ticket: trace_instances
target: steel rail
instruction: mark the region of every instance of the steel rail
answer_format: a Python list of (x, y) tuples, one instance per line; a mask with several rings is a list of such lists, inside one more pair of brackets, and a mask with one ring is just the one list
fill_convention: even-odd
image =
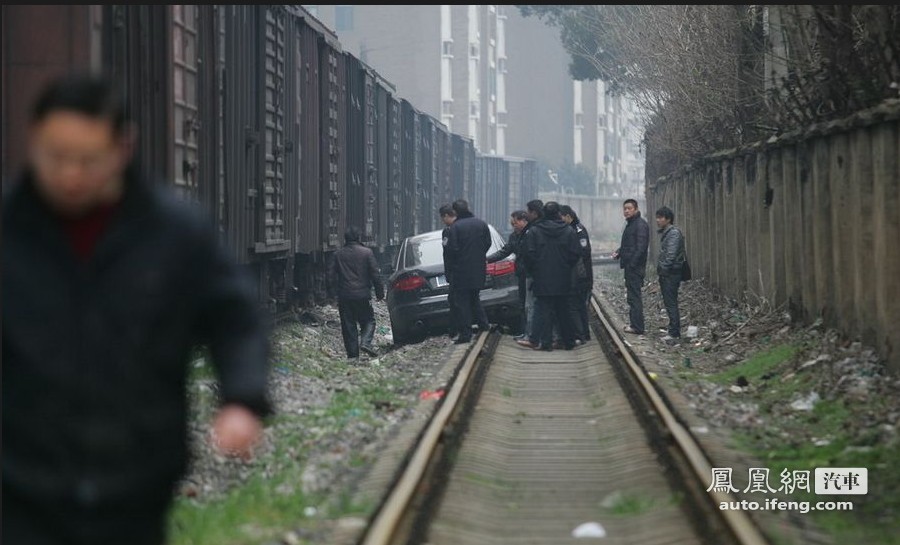
[[(597, 301), (596, 296), (591, 296), (591, 303), (600, 320), (625, 361), (632, 376), (638, 383), (675, 441), (682, 454), (690, 465), (699, 482), (703, 483), (710, 478), (712, 466), (698, 443), (685, 427), (681, 424), (669, 408), (643, 370), (637, 363), (629, 350), (614, 329)], [(719, 511), (728, 529), (740, 545), (768, 545), (769, 541), (765, 538), (747, 514), (738, 510)], [(732, 494), (718, 491), (714, 489), (706, 491), (716, 506), (722, 502), (733, 502), (737, 501)]]
[(475, 366), (475, 361), (479, 356), (489, 336), (489, 332), (482, 332), (470, 349), (450, 389), (445, 395), (440, 407), (430, 422), (410, 459), (409, 463), (371, 523), (361, 543), (363, 545), (386, 545), (392, 542), (399, 523), (426, 471), (427, 467), (433, 456), (443, 432), (461, 397), (466, 388)]

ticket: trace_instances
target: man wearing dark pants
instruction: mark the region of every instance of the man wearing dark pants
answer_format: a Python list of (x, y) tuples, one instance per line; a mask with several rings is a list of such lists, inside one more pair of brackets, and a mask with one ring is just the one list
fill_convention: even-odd
[(461, 199), (454, 202), (452, 206), (458, 218), (450, 227), (446, 244), (445, 270), (449, 271), (452, 276), (453, 299), (457, 310), (459, 336), (455, 342), (461, 344), (470, 342), (472, 338), (471, 325), (475, 316), (478, 320), (479, 330), (486, 330), (490, 327), (480, 299), (480, 290), (484, 287), (486, 272), (486, 254), (491, 244), (490, 232), (486, 223), (472, 214), (466, 201)]
[(10, 134), (10, 138), (28, 140), (28, 163), (16, 182), (4, 188), (2, 216), (2, 394), (2, 542), (6, 545), (161, 545), (166, 542), (167, 518), (175, 487), (190, 463), (188, 379), (194, 346), (207, 346), (217, 375), (219, 404), (209, 437), (223, 453), (249, 457), (263, 434), (263, 418), (272, 412), (268, 397), (268, 321), (259, 310), (254, 283), (220, 243), (210, 221), (166, 185), (144, 175), (133, 157), (138, 129), (127, 118), (127, 103), (109, 81), (79, 74), (50, 82), (35, 101), (26, 135)]
[[(527, 269), (527, 261), (524, 252), (521, 260), (525, 266), (525, 313), (526, 317), (524, 334), (516, 340), (528, 340), (532, 341), (536, 344), (539, 342), (538, 335), (534, 333), (534, 325), (540, 321), (540, 318), (536, 308), (538, 304), (537, 300), (534, 296), (533, 288), (533, 275), (531, 271)], [(530, 200), (526, 205), (526, 215), (527, 223), (522, 232), (522, 244), (524, 245), (525, 238), (528, 230), (537, 224), (542, 219), (544, 202), (538, 199)]]
[(552, 350), (553, 315), (555, 316), (565, 349), (569, 350), (575, 347), (575, 336), (569, 308), (572, 268), (580, 257), (580, 249), (576, 233), (560, 218), (560, 209), (558, 203), (552, 201), (544, 204), (543, 219), (527, 232), (525, 243), (528, 269), (533, 272), (534, 277), (533, 292), (540, 302), (538, 310), (543, 317), (534, 324), (541, 329), (533, 331), (533, 335), (538, 336), (539, 344), (535, 345), (533, 340), (516, 341), (521, 345), (543, 350)]
[(354, 226), (349, 226), (345, 233), (345, 246), (337, 252), (329, 265), (328, 278), (332, 292), (337, 292), (338, 303), (343, 341), (348, 358), (353, 359), (358, 358), (360, 349), (372, 356), (377, 354), (372, 344), (375, 326), (374, 312), (371, 303), (371, 287), (375, 290), (376, 297), (380, 302), (384, 297), (384, 289), (379, 275), (377, 263), (373, 251), (361, 244), (359, 230)]
[(620, 266), (624, 271), (624, 276), (626, 285), (630, 324), (623, 329), (626, 333), (643, 334), (645, 330), (641, 289), (645, 279), (646, 263), (649, 240), (649, 225), (641, 216), (636, 199), (627, 199), (623, 205), (623, 214), (627, 223), (622, 235), (620, 247), (613, 254), (613, 258), (620, 260)]
[(445, 226), (442, 232), (443, 258), (445, 266), (445, 277), (448, 283), (448, 304), (450, 308), (449, 325), (449, 335), (451, 339), (458, 335), (459, 327), (459, 323), (456, 306), (454, 299), (454, 285), (452, 279), (452, 275), (448, 267), (447, 243), (449, 239), (449, 234), (450, 226), (454, 223), (457, 218), (456, 213), (453, 209), (450, 203), (442, 205), (439, 209), (439, 215), (442, 222)]
[(487, 263), (493, 263), (506, 258), (511, 255), (516, 255), (515, 272), (518, 283), (519, 307), (520, 307), (522, 336), (518, 338), (523, 338), (527, 322), (527, 317), (525, 312), (526, 288), (526, 277), (523, 241), (523, 232), (528, 223), (527, 213), (523, 210), (513, 211), (510, 217), (510, 224), (513, 229), (509, 236), (506, 244), (500, 249), (487, 257)]
[(672, 210), (664, 206), (656, 211), (656, 222), (661, 239), (657, 265), (657, 271), (665, 307), (669, 318), (668, 334), (662, 339), (668, 343), (675, 343), (680, 337), (680, 316), (678, 306), (678, 292), (682, 276), (682, 269), (685, 259), (685, 246), (683, 233), (673, 224), (674, 214)]
[(561, 216), (564, 222), (574, 229), (578, 240), (580, 251), (580, 257), (572, 269), (572, 291), (570, 297), (570, 310), (576, 333), (576, 344), (586, 343), (590, 338), (590, 327), (588, 307), (593, 284), (592, 253), (589, 234), (579, 219), (576, 212), (569, 205), (562, 205), (561, 210)]

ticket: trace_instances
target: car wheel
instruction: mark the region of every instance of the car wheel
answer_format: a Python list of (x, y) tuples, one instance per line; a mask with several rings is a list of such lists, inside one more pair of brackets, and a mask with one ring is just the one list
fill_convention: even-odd
[(410, 339), (410, 333), (409, 329), (404, 327), (400, 324), (393, 321), (391, 321), (392, 334), (393, 338), (393, 343), (396, 345), (400, 345), (408, 343)]

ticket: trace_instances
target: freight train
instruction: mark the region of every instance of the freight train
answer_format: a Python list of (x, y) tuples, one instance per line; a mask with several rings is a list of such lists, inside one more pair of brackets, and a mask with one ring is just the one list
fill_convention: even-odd
[(129, 112), (140, 132), (138, 158), (151, 178), (174, 186), (183, 198), (199, 204), (214, 222), (233, 256), (255, 274), (260, 302), (274, 310), (321, 302), (324, 297), (324, 270), (331, 253), (342, 246), (345, 226), (355, 224), (383, 264), (388, 265), (406, 236), (439, 228), (438, 206), (461, 197), (467, 199), (475, 212), (502, 232), (509, 229), (508, 214), (537, 196), (536, 163), (532, 160), (479, 154), (470, 138), (449, 132), (447, 127), (399, 95), (392, 84), (343, 48), (336, 34), (299, 6), (228, 5), (3, 6), (3, 28), (7, 43), (3, 61), (3, 107), (13, 118), (4, 122), (4, 175), (24, 152), (13, 136), (24, 132), (27, 91), (58, 72), (85, 67), (108, 74), (125, 91)]

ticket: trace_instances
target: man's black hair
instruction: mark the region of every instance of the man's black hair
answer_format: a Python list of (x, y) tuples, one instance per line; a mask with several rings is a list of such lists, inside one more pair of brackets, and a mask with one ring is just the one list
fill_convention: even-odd
[(469, 208), (469, 203), (464, 199), (459, 199), (454, 201), (452, 205), (452, 209), (456, 212), (457, 217), (461, 218), (473, 215), (472, 214)]
[(517, 210), (513, 212), (512, 211), (511, 216), (512, 218), (519, 221), (523, 221), (527, 220), (527, 215), (526, 211), (522, 210)]
[(121, 133), (127, 121), (124, 101), (115, 86), (108, 79), (98, 76), (83, 74), (73, 74), (58, 78), (45, 87), (35, 102), (31, 114), (31, 123), (36, 125), (52, 113), (60, 111), (72, 111), (92, 118), (109, 119), (116, 134)]
[(623, 206), (630, 203), (633, 204), (633, 205), (636, 210), (640, 208), (639, 207), (637, 201), (634, 199), (628, 198), (630, 199), (626, 199), (623, 203)]
[(543, 215), (543, 208), (544, 204), (542, 200), (538, 199), (530, 200), (526, 205), (526, 209), (541, 216)]
[(568, 205), (562, 205), (560, 208), (560, 215), (567, 215), (573, 217), (573, 223), (581, 223), (577, 215), (573, 209)]
[(543, 207), (543, 215), (545, 219), (552, 220), (560, 219), (560, 205), (554, 201), (550, 201), (545, 203)]
[(456, 212), (453, 208), (451, 204), (442, 204), (439, 209), (439, 216), (443, 217), (443, 216), (447, 215), (452, 216), (456, 216)]
[(346, 228), (344, 235), (345, 243), (355, 242), (359, 242), (361, 238), (361, 235), (359, 230), (355, 225), (351, 225)]
[(674, 223), (674, 215), (673, 211), (669, 208), (665, 206), (659, 208), (656, 212), (655, 216), (664, 218), (668, 219), (670, 223)]

